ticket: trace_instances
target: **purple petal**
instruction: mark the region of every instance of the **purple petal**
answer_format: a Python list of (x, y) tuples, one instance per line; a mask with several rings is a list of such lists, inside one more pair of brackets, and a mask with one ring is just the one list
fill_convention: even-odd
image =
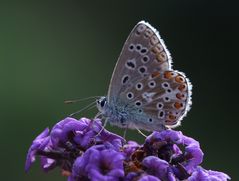
[(156, 177), (151, 175), (146, 175), (148, 176), (144, 176), (137, 181), (162, 181), (160, 179)]
[(226, 181), (231, 179), (228, 175), (222, 172), (214, 171), (209, 170), (209, 171), (204, 169), (200, 167), (198, 167), (196, 171), (188, 178), (188, 181)]
[(91, 120), (84, 118), (80, 119), (79, 121), (73, 118), (68, 117), (58, 123), (54, 126), (51, 132), (51, 137), (53, 144), (54, 145), (58, 145), (59, 141), (64, 142), (66, 142), (68, 138), (68, 133), (71, 132), (81, 131), (87, 128), (87, 127), (91, 121)]
[(167, 177), (169, 165), (168, 162), (157, 157), (153, 156), (149, 156), (143, 159), (145, 160), (142, 161), (143, 167), (144, 165), (147, 169), (146, 172), (148, 172), (150, 174), (157, 176), (159, 178), (163, 179)]
[(185, 151), (186, 155), (192, 158), (188, 160), (186, 164), (184, 164), (185, 167), (188, 172), (191, 173), (198, 165), (202, 163), (203, 159), (203, 153), (200, 148), (196, 145), (193, 144), (191, 145), (186, 146)]
[(47, 127), (40, 135), (36, 137), (32, 143), (31, 147), (29, 148), (26, 160), (25, 167), (25, 171), (27, 172), (30, 168), (30, 167), (35, 160), (36, 154), (38, 150), (39, 149), (43, 150), (46, 146), (48, 144), (49, 140), (48, 133), (49, 135), (49, 130)]
[(47, 172), (48, 171), (52, 169), (56, 166), (56, 161), (53, 159), (48, 158), (44, 156), (41, 156), (41, 166), (43, 170)]
[(128, 159), (130, 159), (130, 157), (135, 150), (141, 146), (136, 142), (134, 141), (128, 141), (128, 143), (123, 146), (123, 151)]

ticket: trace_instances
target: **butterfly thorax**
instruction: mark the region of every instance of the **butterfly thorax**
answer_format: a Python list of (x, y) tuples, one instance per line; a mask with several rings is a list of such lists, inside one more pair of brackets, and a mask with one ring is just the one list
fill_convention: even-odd
[(106, 97), (102, 96), (101, 98), (97, 100), (97, 107), (99, 111), (100, 111), (102, 116), (110, 123), (114, 125), (116, 125), (122, 127), (132, 127), (129, 125), (129, 121), (126, 121), (130, 119), (129, 112), (128, 108), (122, 104), (122, 106), (118, 103), (119, 104), (112, 103), (110, 104), (107, 99)]

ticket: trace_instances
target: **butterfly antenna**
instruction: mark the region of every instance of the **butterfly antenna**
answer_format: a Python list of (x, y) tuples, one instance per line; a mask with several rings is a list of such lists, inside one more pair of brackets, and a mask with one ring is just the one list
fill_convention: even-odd
[(87, 109), (90, 109), (94, 107), (95, 105), (92, 107), (93, 104), (95, 104), (95, 102), (93, 102), (89, 104), (80, 110), (69, 115), (71, 117), (74, 115), (78, 114), (83, 111)]
[(91, 99), (95, 99), (101, 97), (99, 96), (89, 96), (91, 97), (84, 98), (80, 98), (69, 100), (65, 100), (64, 102), (65, 104), (69, 104), (78, 102), (87, 100)]

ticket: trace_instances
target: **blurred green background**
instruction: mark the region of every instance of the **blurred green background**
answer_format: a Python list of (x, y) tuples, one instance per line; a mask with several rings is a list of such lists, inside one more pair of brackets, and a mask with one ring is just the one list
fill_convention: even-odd
[[(27, 175), (24, 171), (25, 157), (32, 140), (46, 127), (51, 127), (69, 114), (78, 110), (85, 106), (87, 102), (71, 105), (62, 104), (65, 99), (102, 95), (106, 94), (112, 71), (122, 47), (130, 31), (138, 21), (144, 19), (158, 29), (173, 57), (175, 69), (185, 72), (193, 84), (193, 106), (187, 117), (183, 121), (183, 125), (177, 129), (198, 140), (205, 154), (203, 166), (208, 169), (223, 171), (227, 173), (235, 180), (239, 180), (238, 169), (238, 121), (238, 63), (238, 29), (239, 15), (236, 1), (191, 1), (187, 0), (153, 1), (82, 1), (70, 0), (66, 1), (0, 1), (0, 68), (1, 124), (0, 129), (1, 161), (0, 168), (2, 175), (1, 180), (10, 181), (14, 180), (39, 181), (53, 180), (63, 181), (67, 179), (60, 176), (60, 170), (55, 170), (47, 174), (40, 171), (39, 162), (35, 163)], [(128, 137), (142, 142), (143, 138), (134, 131), (130, 131)], [(91, 110), (77, 116), (93, 117), (97, 110)], [(106, 127), (122, 135), (122, 130), (108, 126)]]

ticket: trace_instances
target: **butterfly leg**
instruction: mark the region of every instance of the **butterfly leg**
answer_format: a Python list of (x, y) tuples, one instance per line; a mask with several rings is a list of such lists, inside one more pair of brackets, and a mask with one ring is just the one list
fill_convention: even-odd
[(107, 124), (108, 120), (109, 119), (105, 119), (104, 123), (100, 130), (96, 135), (95, 137), (99, 136), (103, 130), (104, 130)]
[(124, 129), (123, 138), (126, 139), (126, 135), (128, 128), (128, 126)]
[(102, 114), (103, 113), (99, 112), (95, 115), (94, 119), (95, 119), (99, 118)]
[(135, 128), (138, 132), (140, 134), (146, 138), (148, 136), (144, 134), (141, 130), (136, 127)]

